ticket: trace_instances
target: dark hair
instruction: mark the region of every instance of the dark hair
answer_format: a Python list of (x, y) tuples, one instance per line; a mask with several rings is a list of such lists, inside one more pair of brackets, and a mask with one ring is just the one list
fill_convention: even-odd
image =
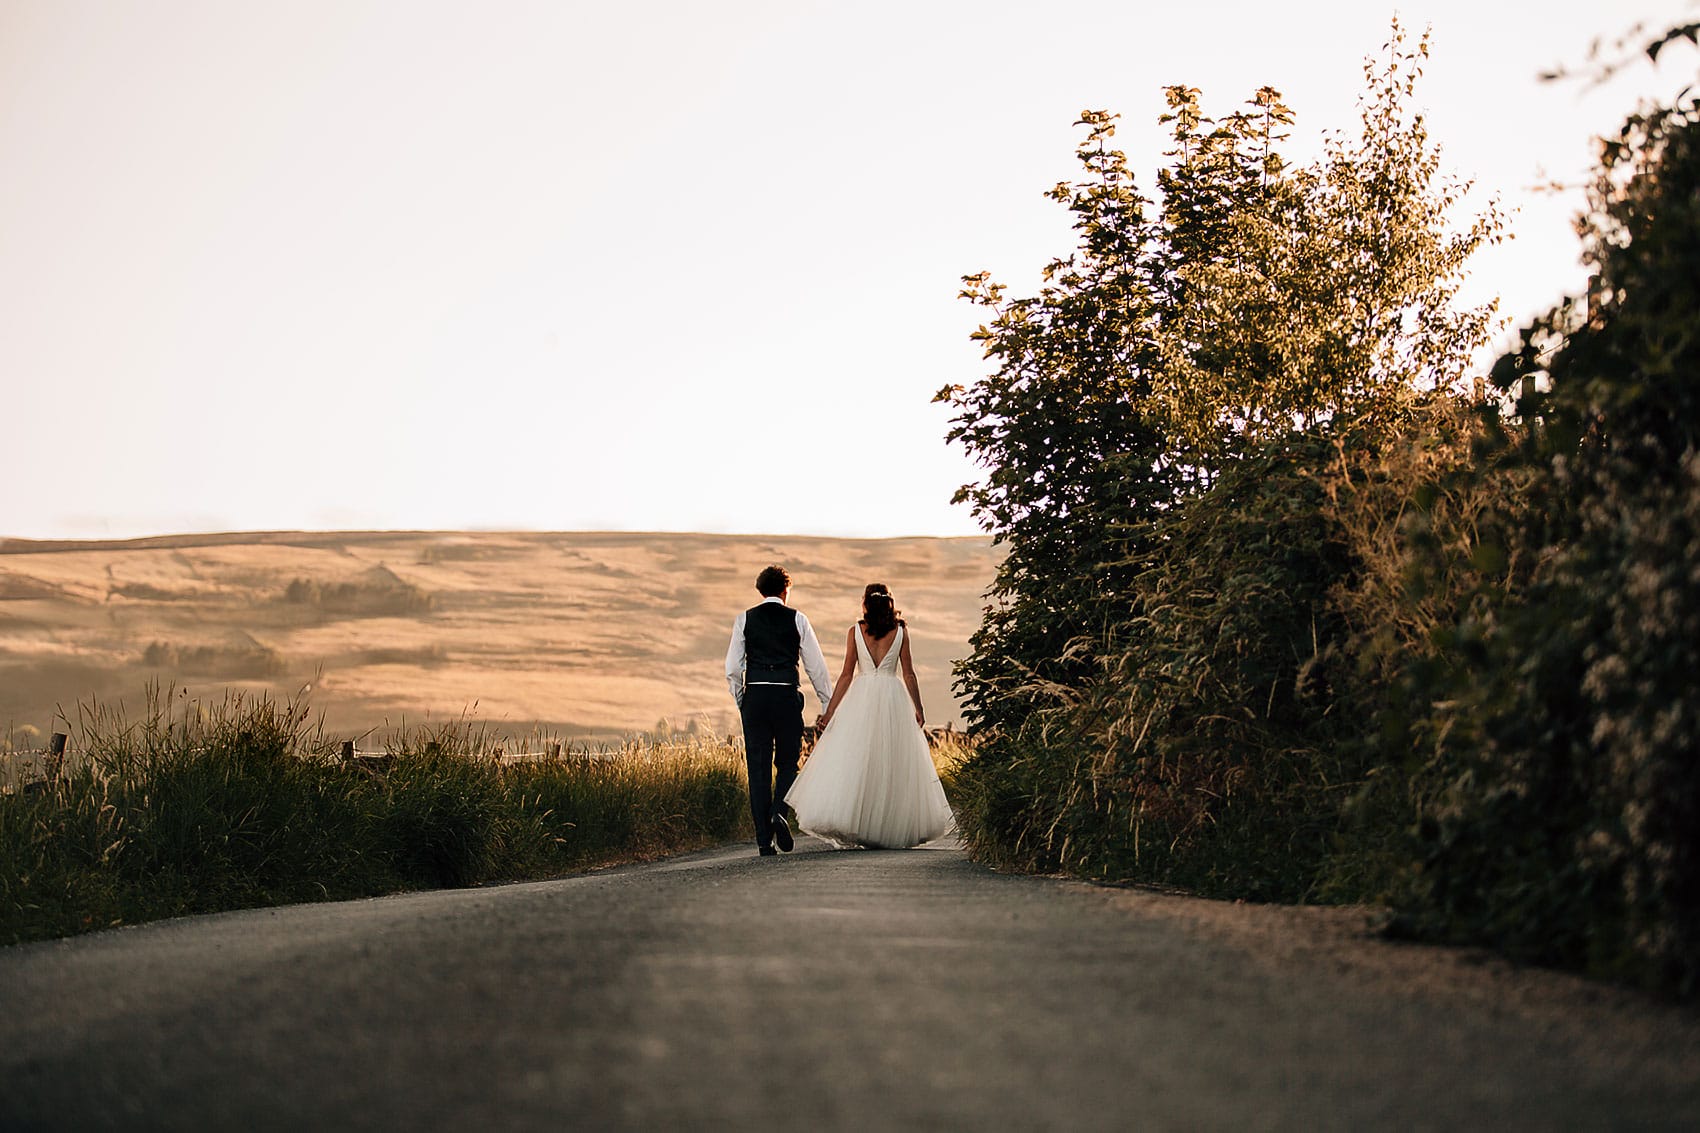
[(868, 585), (865, 590), (863, 599), (864, 621), (870, 635), (876, 640), (885, 637), (898, 625), (905, 624), (897, 614), (892, 596), (885, 584), (876, 582)]
[(770, 565), (761, 571), (756, 580), (756, 589), (765, 597), (781, 597), (790, 586), (790, 577), (788, 572), (778, 565)]

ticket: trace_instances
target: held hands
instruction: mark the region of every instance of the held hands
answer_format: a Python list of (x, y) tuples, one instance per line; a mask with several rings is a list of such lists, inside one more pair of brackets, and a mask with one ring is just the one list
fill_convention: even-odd
[(823, 712), (817, 719), (815, 726), (817, 733), (824, 732), (830, 722), (831, 712)]

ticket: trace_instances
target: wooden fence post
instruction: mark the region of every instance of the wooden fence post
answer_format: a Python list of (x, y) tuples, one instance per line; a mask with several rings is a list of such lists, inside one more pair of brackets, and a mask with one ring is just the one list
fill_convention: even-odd
[(355, 750), (353, 741), (344, 741), (341, 746), (341, 757), (344, 763), (349, 763), (354, 760)]
[(46, 778), (57, 781), (61, 772), (69, 736), (65, 733), (56, 732), (51, 735), (48, 757), (45, 763)]

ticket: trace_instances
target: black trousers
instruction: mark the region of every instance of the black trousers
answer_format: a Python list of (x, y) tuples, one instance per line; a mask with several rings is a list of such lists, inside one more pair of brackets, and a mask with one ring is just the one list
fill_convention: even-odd
[(772, 816), (783, 804), (784, 797), (797, 776), (803, 730), (803, 695), (798, 688), (773, 685), (748, 685), (741, 706), (741, 718), (745, 739), (751, 809), (758, 846), (769, 846), (772, 840)]

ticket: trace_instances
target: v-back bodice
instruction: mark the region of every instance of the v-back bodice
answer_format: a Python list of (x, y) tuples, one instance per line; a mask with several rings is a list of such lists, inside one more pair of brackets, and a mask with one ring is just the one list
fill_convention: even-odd
[(801, 828), (838, 846), (907, 847), (928, 842), (948, 830), (953, 820), (913, 699), (899, 676), (902, 650), (907, 647), (906, 627), (897, 627), (879, 664), (874, 664), (871, 645), (859, 625), (851, 627), (857, 641), (853, 655), (857, 673), (784, 800), (794, 808)]
[(887, 652), (877, 665), (873, 660), (862, 628), (859, 624), (855, 629), (860, 667), (863, 672), (896, 676), (898, 656), (902, 643), (902, 636), (906, 627), (899, 626)]

